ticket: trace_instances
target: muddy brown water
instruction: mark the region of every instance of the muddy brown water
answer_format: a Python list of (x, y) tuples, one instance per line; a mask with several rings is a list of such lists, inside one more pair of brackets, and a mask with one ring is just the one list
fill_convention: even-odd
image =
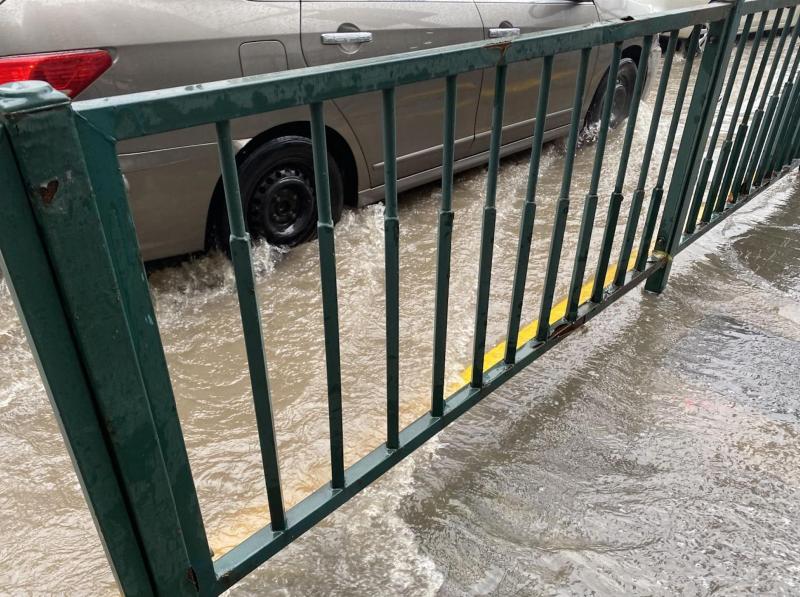
[[(668, 291), (659, 298), (635, 291), (539, 361), (363, 493), (234, 588), (233, 595), (449, 595), (799, 593), (798, 493), (800, 406), (800, 181), (789, 176), (677, 258)], [(150, 281), (198, 493), (212, 547), (219, 555), (267, 522), (266, 504), (241, 329), (230, 264), (221, 256), (211, 255), (151, 273)], [(0, 594), (114, 594), (115, 586), (5, 284), (0, 286)], [(316, 243), (288, 251), (260, 244), (254, 249), (286, 499), (293, 505), (330, 478), (323, 337)], [(382, 205), (346, 212), (336, 231), (342, 346), (346, 464), (351, 464), (384, 440), (385, 390)], [(430, 185), (401, 196), (401, 423), (406, 425), (428, 409), (431, 370), (435, 237), (440, 186)], [(485, 167), (456, 176), (454, 250), (448, 342), (448, 380), (454, 384), (470, 357)], [(528, 153), (503, 160), (498, 191), (498, 214), (488, 336), (490, 346), (504, 338), (519, 219), (526, 184)], [(561, 143), (546, 146), (540, 176), (537, 219), (523, 322), (535, 320), (563, 158)], [(595, 147), (587, 142), (578, 152), (558, 296), (565, 292)], [(587, 280), (591, 276), (624, 131), (610, 133)], [(654, 94), (653, 89), (643, 103), (627, 181), (636, 181)], [(651, 170), (651, 185), (659, 166), (682, 62), (677, 59)], [(627, 200), (616, 236), (623, 231)]]

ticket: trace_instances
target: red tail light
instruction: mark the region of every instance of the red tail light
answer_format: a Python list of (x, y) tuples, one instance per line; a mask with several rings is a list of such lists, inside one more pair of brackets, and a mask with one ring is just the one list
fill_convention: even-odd
[(61, 91), (69, 96), (74, 97), (86, 88), (112, 65), (111, 55), (105, 50), (78, 50), (71, 51), (0, 57), (0, 84), (28, 80), (36, 80), (45, 81), (57, 90)]

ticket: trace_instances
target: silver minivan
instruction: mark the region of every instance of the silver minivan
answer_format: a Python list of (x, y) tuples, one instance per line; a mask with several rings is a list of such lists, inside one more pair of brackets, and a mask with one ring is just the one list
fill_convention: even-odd
[[(493, 38), (500, 38), (649, 12), (646, 4), (615, 0), (123, 0), (0, 0), (0, 83), (23, 79), (43, 79), (74, 97), (87, 99), (327, 64)], [(210, 127), (199, 127), (123, 142), (118, 147), (143, 257), (147, 260), (195, 252), (224, 239), (226, 227), (214, 130)], [(278, 245), (296, 245), (314, 235), (316, 210), (307, 109), (290, 109), (233, 122), (245, 214), (251, 234)], [(326, 103), (332, 200), (336, 219), (345, 205), (363, 205), (383, 199), (383, 173), (379, 93), (368, 93)], [(440, 177), (444, 80), (398, 87), (397, 174), (400, 191)], [(455, 150), (458, 170), (485, 162), (489, 144), (494, 70), (459, 75)], [(509, 68), (502, 143), (504, 154), (529, 148), (539, 80), (539, 63), (516, 63)], [(549, 139), (565, 135), (570, 119), (578, 52), (556, 57), (546, 128)], [(615, 121), (623, 120), (627, 113), (642, 48), (634, 43), (624, 47), (614, 102)], [(583, 113), (588, 120), (596, 119), (610, 48), (593, 51)]]

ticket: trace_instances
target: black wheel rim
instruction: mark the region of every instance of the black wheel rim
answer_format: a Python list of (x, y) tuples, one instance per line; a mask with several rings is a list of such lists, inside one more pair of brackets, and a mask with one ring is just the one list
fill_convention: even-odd
[(708, 41), (709, 29), (708, 25), (704, 25), (701, 29), (699, 33), (698, 42), (698, 49), (697, 47), (698, 54), (704, 52), (706, 46)]
[(313, 185), (311, 181), (313, 174), (295, 166), (281, 166), (270, 171), (260, 180), (249, 202), (248, 219), (251, 235), (258, 238), (265, 238), (272, 244), (295, 244), (302, 241), (312, 226), (316, 216), (316, 205)]

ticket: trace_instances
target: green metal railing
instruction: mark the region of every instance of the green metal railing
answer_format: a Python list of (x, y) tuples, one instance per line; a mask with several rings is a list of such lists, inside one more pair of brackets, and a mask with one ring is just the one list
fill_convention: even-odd
[[(3, 269), (120, 588), (127, 594), (219, 594), (278, 552), (568, 335), (639, 284), (656, 293), (664, 290), (674, 255), (786, 173), (800, 155), (800, 80), (796, 0), (740, 0), (622, 21), (528, 35), (500, 42), (482, 42), (264, 76), (74, 103), (40, 82), (0, 86), (0, 252)], [(231, 237), (230, 246), (242, 319), (270, 522), (223, 556), (212, 559), (181, 430), (163, 349), (117, 158), (117, 141), (211, 123), (216, 129)], [(230, 129), (231, 119), (307, 104), (314, 156), (331, 457), (331, 481), (290, 509), (285, 508), (259, 308)], [(385, 176), (385, 252), (387, 396), (386, 442), (347, 469), (344, 463), (341, 372), (337, 285), (323, 102), (368, 91), (381, 91)], [(438, 222), (431, 411), (403, 429), (399, 428), (399, 220), (397, 202), (395, 90), (399, 85), (444, 78), (442, 194)], [(480, 69), (495, 69), (494, 104), (481, 238), (470, 383), (445, 397), (445, 360), (452, 242), (455, 122), (458, 75)], [(539, 60), (541, 73), (525, 200), (522, 208), (505, 346), (499, 363), (486, 359), (487, 323), (496, 217), (496, 200), (507, 68), (515, 62)], [(560, 193), (557, 199), (535, 335), (521, 336), (521, 316), (536, 216), (537, 186), (555, 55), (580, 52)], [(591, 51), (610, 46), (609, 74), (563, 317), (553, 306), (572, 192), (574, 158), (581, 128)], [(616, 69), (627, 40), (640, 40), (642, 53), (589, 296), (584, 291), (609, 127)], [(669, 32), (642, 158), (620, 240), (616, 238), (650, 50), (661, 32)], [(681, 28), (693, 27), (656, 179), (647, 183)], [(788, 25), (766, 31), (767, 12), (776, 9)], [(709, 39), (704, 54), (695, 56), (700, 27), (709, 23)], [(610, 265), (615, 242), (620, 246), (615, 266)], [(746, 32), (736, 40), (740, 20)], [(722, 148), (716, 146), (727, 123)]]

